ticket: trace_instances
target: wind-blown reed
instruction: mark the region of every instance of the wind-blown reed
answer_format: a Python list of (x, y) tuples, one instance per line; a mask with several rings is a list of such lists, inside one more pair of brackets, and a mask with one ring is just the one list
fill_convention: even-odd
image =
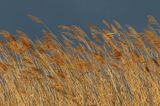
[(89, 26), (91, 33), (90, 37), (82, 28), (75, 26), (60, 25), (59, 27), (64, 31), (60, 34), (63, 39), (58, 39), (49, 29), (44, 23), (44, 22), (35, 16), (29, 15), (31, 19), (39, 24), (44, 25), (45, 30), (43, 32), (44, 36), (42, 40), (31, 40), (25, 32), (17, 30), (17, 37), (6, 31), (1, 31), (1, 35), (6, 39), (6, 42), (1, 41), (0, 44), (0, 106), (26, 106), (30, 105), (41, 106), (94, 106), (128, 105), (126, 106), (135, 105), (156, 105), (156, 106), (160, 105), (160, 31), (160, 27), (157, 20), (152, 16), (148, 16), (149, 24), (147, 28), (143, 32), (139, 32), (133, 27), (128, 25), (127, 28), (123, 28), (116, 20), (114, 25), (105, 20), (102, 21), (106, 25), (106, 29), (101, 29), (97, 26), (92, 24)]

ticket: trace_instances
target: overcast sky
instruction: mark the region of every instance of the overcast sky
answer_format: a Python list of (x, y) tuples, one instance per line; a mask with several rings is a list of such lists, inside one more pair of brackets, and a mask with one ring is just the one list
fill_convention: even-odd
[(87, 25), (88, 22), (92, 22), (100, 25), (102, 19), (106, 19), (110, 20), (115, 19), (119, 21), (120, 23), (124, 24), (128, 24), (139, 27), (140, 28), (144, 27), (147, 23), (147, 19), (146, 16), (150, 14), (154, 16), (158, 19), (160, 19), (160, 0), (0, 0), (0, 29), (4, 29), (8, 30), (14, 33), (16, 29), (20, 29), (31, 34), (38, 34), (38, 33), (41, 29), (41, 27), (31, 21), (27, 16), (28, 13), (35, 15), (44, 20), (49, 27), (53, 30), (55, 30), (57, 25), (60, 24), (67, 24), (71, 25), (74, 24), (79, 25), (83, 27), (83, 26)]

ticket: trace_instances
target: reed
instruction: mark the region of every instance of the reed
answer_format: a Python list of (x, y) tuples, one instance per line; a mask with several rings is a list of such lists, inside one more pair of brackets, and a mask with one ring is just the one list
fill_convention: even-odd
[[(42, 20), (35, 16), (29, 15), (30, 18), (37, 23), (45, 26), (43, 32), (44, 36), (43, 39), (31, 40), (24, 31), (17, 30), (17, 37), (6, 31), (1, 31), (1, 35), (6, 39), (6, 42), (0, 41), (0, 106), (29, 106), (27, 105), (43, 106), (108, 106), (116, 105), (120, 106), (124, 105), (128, 106), (133, 105), (139, 106), (146, 105), (153, 105), (157, 106), (160, 105), (160, 82), (159, 84), (160, 76), (160, 36), (157, 28), (160, 28), (157, 20), (152, 16), (148, 16), (148, 20), (149, 24), (147, 28), (145, 28), (143, 32), (139, 32), (133, 27), (128, 25), (126, 30), (114, 19), (114, 25), (105, 20), (101, 21), (107, 26), (103, 30), (96, 25), (90, 23), (89, 28), (91, 33), (90, 36), (81, 28), (79, 26), (75, 26), (60, 25), (59, 27), (63, 32), (59, 35), (64, 39), (59, 40), (48, 28)], [(153, 26), (157, 25), (156, 29)]]

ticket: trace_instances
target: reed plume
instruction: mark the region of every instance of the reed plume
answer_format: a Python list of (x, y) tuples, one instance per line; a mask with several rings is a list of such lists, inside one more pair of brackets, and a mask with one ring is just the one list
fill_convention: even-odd
[(160, 85), (159, 81), (160, 75), (160, 39), (158, 30), (154, 28), (154, 25), (159, 25), (157, 20), (152, 16), (148, 16), (149, 26), (141, 32), (137, 31), (134, 27), (127, 25), (127, 29), (114, 20), (114, 24), (112, 24), (106, 20), (102, 21), (106, 28), (103, 29), (94, 24), (89, 24), (90, 34), (84, 31), (81, 27), (74, 25), (59, 25), (59, 27), (62, 31), (59, 36), (52, 33), (42, 20), (35, 16), (29, 15), (30, 18), (37, 23), (45, 26), (42, 39), (33, 40), (24, 32), (20, 30), (17, 30), (17, 36), (14, 35), (6, 31), (2, 31), (0, 33), (5, 40), (0, 41), (0, 106), (15, 106), (19, 105), (22, 106), (27, 105), (44, 106), (65, 106), (63, 105), (72, 106), (110, 106), (115, 105), (120, 106), (125, 105), (130, 106), (134, 105), (138, 106), (147, 105), (153, 105), (158, 106), (160, 103)]

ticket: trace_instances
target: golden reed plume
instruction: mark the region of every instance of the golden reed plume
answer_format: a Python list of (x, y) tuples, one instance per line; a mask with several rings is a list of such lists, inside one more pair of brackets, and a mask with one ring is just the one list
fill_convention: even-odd
[[(31, 40), (26, 33), (20, 30), (17, 30), (17, 36), (14, 35), (6, 31), (0, 31), (0, 34), (6, 41), (0, 41), (0, 106), (26, 106), (30, 105), (41, 106), (115, 106), (141, 106), (145, 105), (150, 106), (160, 106), (160, 82), (159, 84), (160, 76), (160, 36), (157, 28), (160, 28), (157, 20), (152, 16), (148, 16), (148, 27), (141, 32), (136, 31), (136, 29), (128, 25), (126, 29), (115, 20), (113, 25), (106, 20), (102, 21), (106, 27), (103, 29), (93, 24), (89, 24), (90, 34), (86, 33), (81, 27), (74, 25), (69, 26), (65, 25), (59, 25), (59, 27), (62, 31), (59, 36), (54, 35), (45, 24), (42, 20), (35, 16), (29, 15), (30, 18), (35, 22), (46, 26), (43, 32), (44, 37), (41, 39)], [(155, 30), (155, 25), (157, 26)]]

